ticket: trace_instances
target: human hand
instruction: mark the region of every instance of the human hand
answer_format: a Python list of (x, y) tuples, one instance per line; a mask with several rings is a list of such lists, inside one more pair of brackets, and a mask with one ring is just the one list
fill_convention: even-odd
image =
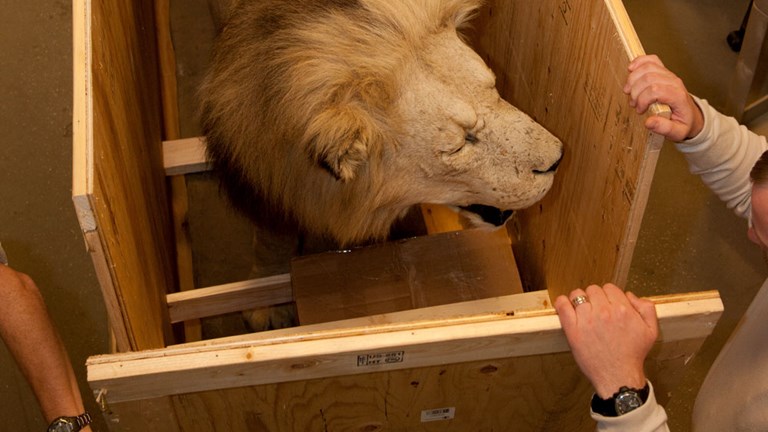
[[(604, 399), (609, 398), (623, 386), (638, 388), (644, 387), (646, 382), (643, 365), (645, 359), (658, 336), (658, 323), (654, 304), (648, 300), (640, 299), (630, 292), (625, 293), (614, 284), (607, 284), (602, 287), (595, 285), (587, 287), (586, 292), (580, 289), (572, 291), (569, 298), (562, 295), (555, 300), (554, 305), (575, 359), (581, 370), (593, 385), (598, 396)], [(586, 294), (588, 301), (577, 306), (572, 303), (572, 299)]]
[(630, 63), (629, 68), (630, 73), (627, 82), (624, 87), (624, 93), (630, 96), (629, 105), (635, 108), (639, 114), (645, 113), (650, 105), (657, 102), (667, 104), (672, 111), (669, 119), (658, 116), (650, 116), (645, 123), (646, 128), (665, 137), (673, 142), (679, 142), (697, 135), (702, 130), (704, 123), (703, 114), (686, 89), (682, 80), (666, 68), (656, 55), (645, 55), (638, 57)]

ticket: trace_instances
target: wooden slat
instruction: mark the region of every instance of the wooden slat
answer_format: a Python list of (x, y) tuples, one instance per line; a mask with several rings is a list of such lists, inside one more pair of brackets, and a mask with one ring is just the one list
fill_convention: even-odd
[[(446, 321), (417, 323), (407, 328), (390, 330), (387, 323), (380, 328), (384, 333), (371, 332), (373, 328), (339, 330), (340, 336), (332, 334), (295, 336), (289, 341), (264, 340), (229, 344), (225, 347), (217, 345), (191, 347), (96, 357), (87, 361), (89, 382), (95, 390), (107, 389), (111, 403), (209, 390), (367, 373), (500, 358), (548, 354), (567, 351), (568, 347), (556, 314), (550, 309), (548, 314), (539, 316), (497, 317), (479, 322)], [(705, 296), (657, 305), (662, 340), (666, 342), (707, 337), (722, 312), (722, 304), (716, 291)]]
[(290, 274), (281, 275), (205, 288), (201, 288), (167, 295), (170, 318), (173, 323), (233, 312), (287, 303), (293, 300)]
[(211, 166), (205, 155), (205, 137), (195, 137), (191, 138), (165, 141), (163, 144), (165, 172), (167, 176), (189, 174), (210, 170)]
[(74, 69), (73, 199), (83, 231), (88, 237), (93, 259), (103, 290), (108, 291), (110, 322), (117, 336), (120, 349), (139, 349), (163, 347), (170, 331), (164, 300), (166, 291), (174, 285), (171, 235), (161, 157), (161, 127), (159, 114), (156, 46), (151, 3), (120, 2), (115, 4), (94, 0), (77, 0), (74, 5), (73, 39), (75, 44)]
[[(172, 41), (170, 19), (170, 0), (156, 0), (155, 4), (157, 35), (160, 68), (164, 134), (164, 140), (180, 138), (180, 123), (179, 116), (175, 53)], [(186, 179), (177, 173), (171, 177), (169, 182), (171, 193), (171, 211), (173, 222), (176, 258), (176, 269), (179, 290), (184, 291), (195, 289), (191, 238), (188, 226), (188, 197)], [(190, 341), (202, 339), (202, 324), (194, 319), (184, 322), (184, 339)]]
[(457, 231), (464, 229), (460, 216), (457, 211), (446, 206), (437, 204), (421, 204), (421, 210), (422, 214), (428, 234), (434, 234), (446, 232)]
[(661, 137), (649, 135), (643, 124), (644, 119), (632, 110), (623, 91), (629, 61), (643, 51), (620, 0), (564, 1), (560, 0), (518, 1), (496, 0), (488, 2), (477, 24), (477, 49), (497, 74), (497, 85), (503, 97), (529, 114), (564, 141), (564, 157), (556, 175), (554, 187), (541, 202), (524, 211), (515, 214), (511, 230), (519, 240), (513, 244), (526, 290), (550, 289), (553, 297), (590, 284), (611, 281), (622, 286), (626, 280), (656, 161), (662, 141)]
[(645, 54), (644, 50), (637, 34), (626, 10), (621, 0), (605, 0), (605, 6), (618, 31), (617, 36), (621, 41), (625, 51), (630, 59)]
[(170, 16), (170, 0), (155, 0), (155, 14), (156, 40), (158, 52), (158, 62), (160, 77), (160, 90), (163, 118), (164, 140), (174, 140), (180, 138), (180, 121), (179, 116), (175, 50), (171, 33)]
[(87, 232), (95, 230), (95, 218), (88, 199), (88, 195), (93, 189), (92, 165), (93, 129), (93, 97), (91, 92), (93, 87), (91, 69), (92, 62), (90, 10), (90, 1), (82, 0), (74, 0), (73, 5), (73, 172), (72, 193), (78, 218), (83, 231)]
[(420, 328), (431, 325), (440, 325), (449, 320), (454, 324), (479, 322), (512, 316), (527, 317), (551, 314), (548, 293), (544, 291), (532, 292), (416, 309), (308, 325), (265, 332), (252, 333), (178, 345), (173, 348), (204, 346), (226, 347), (230, 344), (263, 342), (280, 343), (347, 335), (366, 334), (380, 334), (392, 330), (404, 330)]

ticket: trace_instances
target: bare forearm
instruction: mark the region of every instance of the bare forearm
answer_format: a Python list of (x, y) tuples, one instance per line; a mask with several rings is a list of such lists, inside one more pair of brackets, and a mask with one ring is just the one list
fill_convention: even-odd
[(2, 337), (37, 398), (44, 416), (48, 422), (59, 416), (65, 415), (74, 416), (82, 413), (84, 408), (73, 371), (64, 347), (52, 323), (38, 289), (29, 277), (0, 264), (0, 333)]

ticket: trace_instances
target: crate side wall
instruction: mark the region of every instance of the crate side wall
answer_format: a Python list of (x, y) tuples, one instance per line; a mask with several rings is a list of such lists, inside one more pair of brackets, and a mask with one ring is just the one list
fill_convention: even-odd
[(169, 211), (165, 188), (165, 178), (162, 165), (160, 95), (153, 6), (152, 2), (130, 1), (116, 3), (94, 0), (91, 7), (93, 100), (93, 188), (91, 200), (116, 295), (119, 300), (133, 350), (164, 347), (170, 330), (164, 296), (174, 283)]
[(496, 73), (498, 87), (503, 97), (526, 112), (560, 138), (564, 144), (564, 158), (556, 174), (555, 184), (543, 201), (516, 215), (514, 234), (517, 238), (515, 251), (526, 290), (548, 289), (553, 297), (592, 283), (623, 283), (628, 260), (635, 242), (632, 236), (634, 224), (639, 224), (652, 175), (658, 150), (649, 145), (650, 135), (643, 126), (643, 118), (631, 109), (623, 89), (630, 59), (621, 38), (636, 38), (633, 29), (623, 28), (614, 22), (608, 2), (563, 0), (525, 1), (492, 0), (482, 11), (477, 28), (476, 46), (481, 55)]

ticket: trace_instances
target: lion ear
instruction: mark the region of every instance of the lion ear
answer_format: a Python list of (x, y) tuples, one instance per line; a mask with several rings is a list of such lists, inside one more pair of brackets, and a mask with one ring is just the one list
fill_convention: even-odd
[(362, 110), (349, 107), (335, 107), (324, 111), (315, 117), (310, 123), (305, 135), (304, 141), (308, 147), (309, 156), (339, 180), (346, 182), (353, 180), (361, 168), (369, 162), (371, 147), (377, 140), (378, 129), (368, 113)]

